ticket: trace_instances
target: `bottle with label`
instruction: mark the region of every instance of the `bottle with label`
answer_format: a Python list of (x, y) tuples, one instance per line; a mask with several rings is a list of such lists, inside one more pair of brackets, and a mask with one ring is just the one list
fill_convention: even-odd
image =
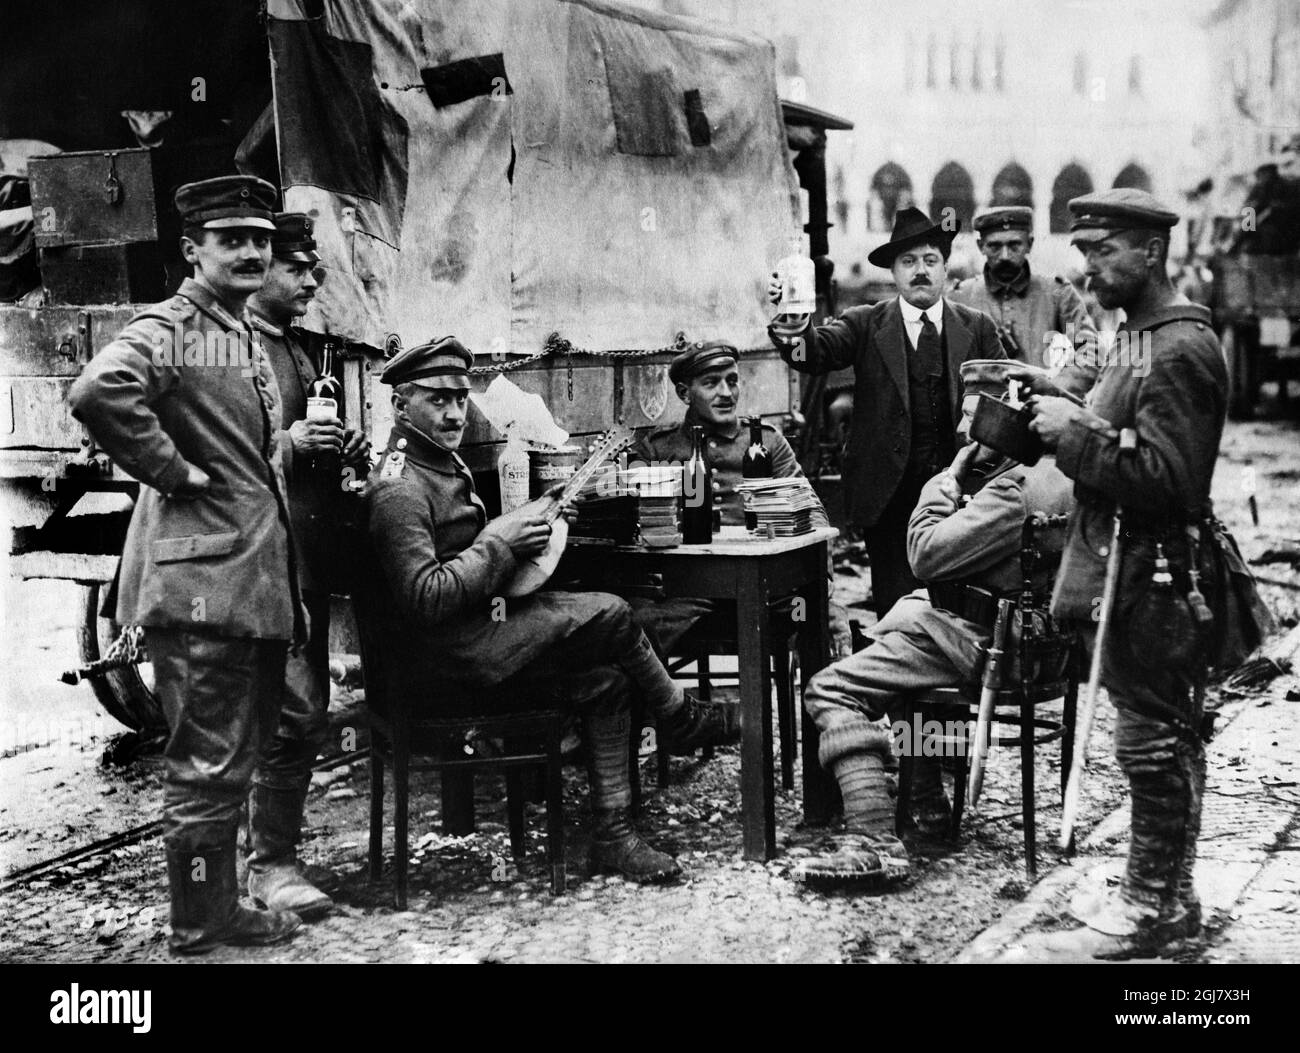
[[(758, 479), (769, 478), (773, 476), (772, 458), (762, 439), (762, 419), (757, 415), (745, 419), (744, 423), (750, 428), (750, 443), (742, 458), (742, 476), (746, 479)], [(746, 529), (752, 532), (758, 528), (755, 514), (746, 510), (745, 515)]]
[(712, 515), (713, 510), (712, 475), (705, 452), (702, 426), (692, 426), (692, 450), (683, 472), (683, 496), (682, 529), (684, 544), (706, 544), (711, 541), (713, 532)]
[[(309, 384), (306, 419), (310, 421), (316, 421), (341, 419), (341, 386), (333, 374), (333, 342), (328, 340), (323, 345), (321, 368), (319, 375)], [(338, 452), (322, 452), (314, 456), (311, 462), (313, 470), (323, 478), (339, 479), (341, 471), (341, 458)]]
[(527, 503), (529, 499), (530, 461), (527, 447), (519, 437), (513, 421), (505, 428), (507, 441), (498, 462), (501, 508), (502, 515)]
[(781, 297), (777, 307), (778, 314), (797, 316), (808, 316), (813, 314), (816, 308), (816, 279), (814, 262), (804, 253), (802, 236), (796, 235), (789, 240), (789, 254), (779, 261), (776, 268), (782, 287)]

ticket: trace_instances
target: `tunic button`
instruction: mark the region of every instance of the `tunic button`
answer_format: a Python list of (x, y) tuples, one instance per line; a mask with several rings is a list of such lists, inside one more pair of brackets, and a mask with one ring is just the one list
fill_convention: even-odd
[(1103, 546), (1100, 547), (1098, 551), (1100, 556), (1105, 557), (1109, 556), (1109, 546)]
[(713, 488), (716, 492), (721, 490), (721, 484), (715, 480), (713, 483)]
[(399, 438), (396, 443), (396, 448), (399, 450), (405, 450), (407, 446), (407, 440), (404, 438)]
[(710, 440), (709, 445), (712, 449), (717, 447), (717, 442), (713, 440)]

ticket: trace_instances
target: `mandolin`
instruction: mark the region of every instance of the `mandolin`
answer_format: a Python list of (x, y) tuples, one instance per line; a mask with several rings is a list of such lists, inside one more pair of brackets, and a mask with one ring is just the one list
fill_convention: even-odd
[(569, 524), (562, 516), (563, 508), (572, 501), (603, 463), (634, 443), (635, 437), (627, 427), (617, 425), (597, 440), (589, 457), (566, 483), (557, 497), (541, 499), (549, 505), (544, 517), (553, 529), (547, 546), (539, 555), (520, 561), (515, 575), (503, 590), (505, 596), (514, 598), (528, 595), (540, 588), (551, 577), (565, 549), (569, 533)]

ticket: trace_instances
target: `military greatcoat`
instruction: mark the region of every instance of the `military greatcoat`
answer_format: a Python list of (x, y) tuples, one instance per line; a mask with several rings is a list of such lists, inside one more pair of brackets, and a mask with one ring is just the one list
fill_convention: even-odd
[[(119, 623), (195, 631), (203, 628), (222, 636), (285, 640), (303, 636), (279, 433), (281, 425), (280, 394), (270, 362), (244, 319), (233, 317), (204, 285), (187, 278), (175, 296), (138, 314), (112, 343), (95, 356), (69, 391), (71, 410), (115, 461), (144, 485), (134, 509), (120, 564), (116, 616)], [(185, 480), (190, 464), (199, 467), (211, 477), (211, 489), (189, 500), (167, 497)]]

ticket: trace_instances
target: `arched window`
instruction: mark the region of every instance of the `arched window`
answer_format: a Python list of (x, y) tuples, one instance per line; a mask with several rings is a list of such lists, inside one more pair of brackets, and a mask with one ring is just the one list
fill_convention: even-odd
[(912, 182), (903, 168), (894, 162), (889, 162), (879, 168), (872, 177), (867, 214), (868, 230), (891, 231), (896, 211), (912, 205)]
[(999, 36), (995, 43), (993, 77), (994, 89), (998, 92), (1003, 92), (1005, 85), (1005, 41), (1003, 37)]
[[(961, 165), (954, 161), (943, 166), (935, 177), (931, 189), (930, 216), (933, 221), (941, 224), (949, 215), (959, 220), (968, 229), (975, 210), (975, 203), (973, 183), (969, 174)], [(951, 214), (944, 211), (951, 208)]]
[(1113, 183), (1113, 188), (1133, 188), (1151, 192), (1152, 188), (1150, 176), (1143, 167), (1135, 163), (1130, 163), (1124, 167), (1116, 177)]
[(983, 39), (981, 34), (977, 33), (973, 46), (971, 74), (971, 87), (973, 91), (978, 92), (982, 91), (984, 78), (982, 64)]
[(1142, 66), (1140, 56), (1135, 55), (1130, 58), (1128, 70), (1128, 90), (1131, 95), (1139, 96), (1143, 95)]
[(1033, 190), (1032, 181), (1027, 171), (1017, 163), (1010, 162), (1000, 170), (993, 182), (991, 205), (995, 207), (1006, 206), (1016, 206), (1033, 207)]
[(1091, 193), (1094, 187), (1091, 177), (1083, 167), (1073, 162), (1064, 167), (1053, 182), (1049, 227), (1052, 233), (1068, 233), (1071, 220), (1068, 203), (1072, 198)]
[(1086, 55), (1080, 51), (1074, 56), (1073, 71), (1073, 87), (1076, 94), (1082, 95), (1086, 94), (1087, 88), (1088, 66)]
[(960, 51), (958, 39), (954, 34), (949, 47), (949, 87), (955, 90), (960, 88)]
[(846, 181), (842, 166), (837, 166), (834, 173), (833, 184), (835, 199), (835, 211), (839, 227), (843, 230), (847, 229), (849, 209), (849, 203), (846, 197)]

